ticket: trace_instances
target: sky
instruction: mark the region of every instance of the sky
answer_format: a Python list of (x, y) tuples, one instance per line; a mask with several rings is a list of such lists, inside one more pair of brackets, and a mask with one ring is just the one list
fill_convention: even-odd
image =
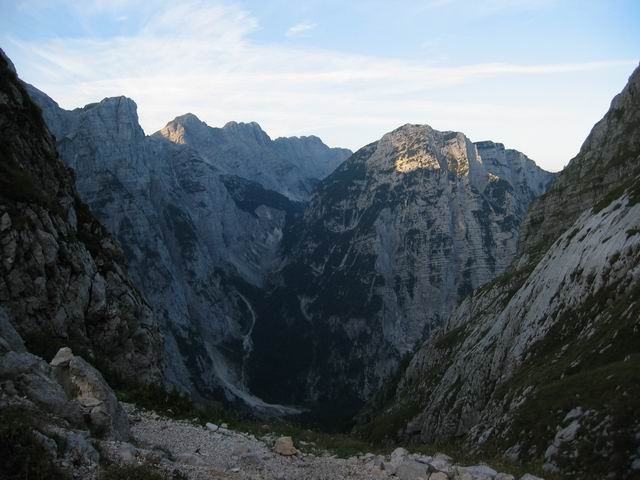
[(230, 121), (257, 121), (271, 137), (317, 135), (330, 145), (358, 149), (405, 123), (430, 124), (434, 129), (462, 131), (473, 141), (492, 140), (522, 151), (547, 170), (559, 171), (577, 152), (592, 127), (607, 110), (613, 96), (621, 90), (640, 59), (640, 0), (371, 0), (0, 0), (0, 47), (11, 57), (21, 78), (45, 92), (68, 110), (112, 96), (126, 95), (136, 101), (141, 125), (149, 135), (177, 116), (190, 111), (211, 126), (221, 126)]

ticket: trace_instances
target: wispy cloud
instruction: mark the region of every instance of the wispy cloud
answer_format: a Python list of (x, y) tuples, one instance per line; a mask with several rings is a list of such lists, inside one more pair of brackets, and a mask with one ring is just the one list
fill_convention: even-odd
[(303, 21), (292, 26), (286, 31), (285, 35), (288, 37), (293, 37), (308, 33), (310, 31), (316, 28), (318, 24), (308, 21)]
[[(438, 66), (415, 61), (278, 44), (261, 45), (249, 40), (259, 21), (235, 4), (193, 0), (188, 2), (161, 3), (134, 34), (109, 38), (58, 38), (42, 43), (12, 39), (11, 48), (20, 52), (21, 65), (27, 67), (29, 74), (26, 80), (34, 83), (65, 107), (71, 108), (109, 96), (126, 95), (138, 102), (141, 122), (147, 132), (154, 132), (175, 116), (191, 111), (212, 125), (224, 124), (229, 120), (257, 120), (272, 134), (320, 134), (331, 144), (357, 148), (400, 124), (411, 122), (430, 123), (436, 128), (449, 128), (484, 135), (489, 131), (501, 132), (492, 139), (505, 141), (527, 132), (532, 146), (540, 145), (540, 135), (562, 140), (573, 121), (560, 106), (494, 105), (481, 96), (471, 100), (461, 101), (451, 88), (513, 77), (546, 76), (632, 66), (635, 62), (623, 61), (527, 65), (496, 63), (455, 66)], [(312, 28), (311, 23), (295, 30), (300, 34)], [(128, 14), (124, 7), (113, 15)], [(103, 8), (100, 0), (96, 0), (96, 8)]]

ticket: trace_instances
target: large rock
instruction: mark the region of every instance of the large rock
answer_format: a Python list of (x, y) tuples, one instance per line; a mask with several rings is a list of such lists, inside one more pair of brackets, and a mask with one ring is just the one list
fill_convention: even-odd
[(428, 476), (429, 480), (449, 480), (449, 476), (446, 474), (442, 472), (433, 472), (435, 473), (431, 473), (429, 477)]
[(496, 476), (498, 472), (490, 467), (486, 465), (476, 465), (474, 466), (464, 466), (456, 467), (455, 472), (459, 475), (468, 474), (475, 480), (481, 480), (492, 479)]
[(155, 317), (140, 293), (133, 287), (127, 274), (122, 251), (78, 197), (73, 174), (58, 157), (55, 141), (44, 122), (41, 111), (31, 99), (2, 52), (0, 59), (0, 139), (3, 153), (0, 159), (0, 304), (32, 353), (50, 359), (61, 344), (69, 344), (89, 352), (123, 379), (132, 382), (160, 382), (160, 362), (161, 342)]
[(87, 419), (88, 425), (92, 432), (100, 437), (118, 440), (127, 440), (129, 435), (129, 425), (127, 415), (117, 399), (113, 391), (98, 371), (88, 363), (80, 357), (73, 355), (70, 349), (65, 347), (60, 350), (51, 362), (55, 376), (70, 398), (72, 398), (79, 404)]
[(429, 477), (428, 466), (425, 464), (409, 458), (410, 459), (405, 459), (400, 462), (395, 469), (395, 476), (402, 480), (425, 480)]
[(33, 403), (38, 407), (51, 414), (62, 417), (78, 427), (85, 427), (81, 411), (76, 404), (72, 402), (54, 376), (51, 367), (41, 358), (26, 351), (23, 340), (10, 322), (2, 309), (0, 309), (0, 384), (2, 392), (7, 395), (9, 400), (21, 398)]
[(299, 452), (294, 446), (292, 438), (287, 436), (283, 436), (285, 437), (280, 437), (276, 439), (274, 446), (274, 451), (279, 454), (285, 456), (290, 456), (295, 455)]

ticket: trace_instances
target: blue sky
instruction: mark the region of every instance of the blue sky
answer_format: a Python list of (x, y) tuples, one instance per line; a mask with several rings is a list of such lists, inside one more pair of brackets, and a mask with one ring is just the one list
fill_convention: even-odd
[(74, 108), (109, 96), (126, 95), (136, 100), (143, 129), (150, 134), (178, 115), (191, 111), (214, 127), (231, 120), (259, 122), (271, 136), (316, 134), (331, 145), (356, 149), (404, 123), (427, 123), (437, 129), (462, 131), (474, 141), (490, 139), (521, 150), (547, 169), (559, 170), (574, 156), (594, 123), (605, 113), (612, 97), (620, 91), (640, 59), (640, 2), (636, 0), (403, 0), (307, 1), (125, 0), (0, 0), (0, 45), (13, 60), (22, 78), (46, 92), (66, 108)]

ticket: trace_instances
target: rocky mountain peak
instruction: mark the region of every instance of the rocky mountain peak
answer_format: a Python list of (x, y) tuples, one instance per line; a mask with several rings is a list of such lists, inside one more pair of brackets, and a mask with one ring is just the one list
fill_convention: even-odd
[(155, 133), (154, 136), (164, 138), (176, 144), (187, 144), (205, 136), (209, 125), (202, 121), (195, 115), (191, 113), (187, 113), (175, 118), (166, 124), (160, 131)]
[(279, 138), (274, 142), (257, 122), (244, 123), (232, 121), (219, 128), (209, 126), (190, 113), (172, 120), (161, 130), (152, 136), (156, 138), (163, 138), (175, 143), (188, 145), (200, 154), (209, 163), (228, 175), (237, 175), (260, 184), (265, 188), (279, 192), (296, 201), (306, 200), (315, 184), (330, 173), (340, 163), (352, 153), (348, 150), (328, 148), (319, 138)]
[(493, 176), (504, 179), (510, 183), (521, 200), (527, 203), (546, 192), (555, 178), (555, 174), (541, 169), (535, 162), (519, 151), (505, 148), (504, 144), (491, 141), (474, 142), (484, 168)]
[[(597, 123), (578, 154), (560, 174), (548, 192), (534, 200), (521, 226), (519, 251), (514, 267), (487, 286), (473, 292), (458, 304), (440, 330), (418, 350), (398, 383), (370, 403), (371, 410), (362, 415), (361, 431), (373, 436), (430, 442), (462, 441), (470, 451), (494, 451), (515, 462), (539, 461), (544, 471), (562, 478), (637, 478), (640, 422), (636, 413), (639, 394), (640, 291), (640, 69), (636, 70), (621, 94), (614, 99), (608, 113)], [(548, 174), (540, 171), (524, 156), (492, 142), (476, 143), (485, 166), (534, 194)], [(514, 190), (523, 199), (525, 190)]]
[(462, 175), (469, 174), (480, 161), (477, 157), (473, 144), (460, 132), (440, 132), (427, 125), (419, 125), (407, 124), (383, 136), (379, 143), (375, 154), (370, 158), (369, 163), (377, 166), (383, 170), (392, 169), (400, 173), (409, 173), (418, 170), (425, 170), (451, 172)]
[(263, 130), (257, 122), (250, 122), (246, 123), (242, 122), (231, 121), (226, 123), (222, 129), (226, 133), (240, 136), (244, 141), (253, 142), (263, 145), (270, 143), (271, 139), (267, 133)]
[[(449, 315), (459, 299), (504, 271), (515, 254), (518, 227), (525, 214), (530, 198), (516, 195), (516, 185), (486, 169), (475, 145), (461, 132), (440, 132), (428, 126), (407, 124), (383, 136), (380, 140), (358, 150), (317, 186), (302, 218), (289, 229), (284, 239), (285, 257), (280, 271), (274, 277), (274, 289), (266, 310), (261, 312), (253, 333), (254, 348), (250, 362), (251, 388), (266, 399), (283, 403), (312, 402), (335, 407), (338, 400), (344, 412), (369, 396), (396, 367), (401, 357), (408, 353)], [(296, 352), (296, 366), (280, 352)]]
[(96, 104), (88, 104), (81, 109), (86, 115), (88, 121), (96, 127), (101, 127), (107, 129), (114, 129), (122, 138), (137, 139), (144, 138), (145, 134), (140, 125), (137, 112), (137, 104), (130, 98), (123, 96), (116, 97), (108, 97)]

